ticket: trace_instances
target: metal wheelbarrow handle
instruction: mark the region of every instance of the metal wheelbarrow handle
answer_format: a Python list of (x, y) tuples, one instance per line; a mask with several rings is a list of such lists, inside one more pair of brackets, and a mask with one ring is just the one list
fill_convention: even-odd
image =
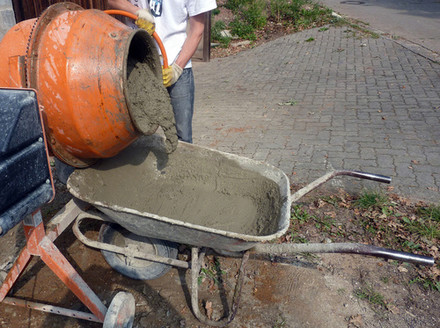
[(306, 186), (302, 188), (293, 194), (291, 198), (292, 203), (296, 202), (305, 195), (310, 192), (317, 188), (326, 182), (332, 179), (337, 176), (341, 176), (343, 175), (366, 179), (388, 184), (391, 182), (391, 178), (387, 176), (357, 171), (347, 170), (335, 170), (328, 173), (315, 180)]
[(414, 254), (365, 244), (355, 243), (331, 243), (327, 244), (319, 243), (311, 243), (309, 244), (257, 244), (251, 249), (251, 253), (264, 255), (293, 256), (297, 255), (299, 253), (340, 253), (366, 255), (412, 263), (420, 265), (432, 266), (436, 263), (433, 257)]

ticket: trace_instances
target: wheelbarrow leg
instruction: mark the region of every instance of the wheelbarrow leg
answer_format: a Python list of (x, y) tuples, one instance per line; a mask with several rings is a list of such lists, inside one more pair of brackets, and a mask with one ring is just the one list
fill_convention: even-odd
[(200, 312), (198, 296), (198, 279), (200, 270), (204, 260), (205, 252), (204, 250), (201, 251), (199, 256), (199, 247), (192, 247), (191, 264), (191, 304), (193, 312), (196, 318), (201, 322), (208, 325), (218, 327), (223, 327), (229, 324), (234, 319), (238, 309), (245, 273), (245, 267), (249, 257), (249, 252), (244, 252), (237, 281), (235, 288), (231, 309), (229, 311), (229, 316), (219, 321), (214, 321), (207, 318)]

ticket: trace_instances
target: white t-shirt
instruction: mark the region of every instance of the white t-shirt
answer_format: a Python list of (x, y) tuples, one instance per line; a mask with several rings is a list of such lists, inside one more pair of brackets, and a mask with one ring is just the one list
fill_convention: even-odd
[[(187, 36), (186, 31), (188, 20), (188, 18), (215, 9), (217, 6), (215, 0), (130, 0), (130, 2), (140, 8), (147, 8), (148, 5), (155, 19), (156, 27), (156, 31), (163, 43), (167, 54), (169, 64), (172, 64), (176, 59), (182, 48)], [(184, 68), (188, 68), (192, 66), (190, 60)]]

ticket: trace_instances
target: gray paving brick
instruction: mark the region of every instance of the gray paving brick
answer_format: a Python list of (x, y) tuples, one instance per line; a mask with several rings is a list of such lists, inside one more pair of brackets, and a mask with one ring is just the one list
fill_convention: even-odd
[[(294, 183), (306, 183), (333, 168), (364, 169), (394, 177), (394, 191), (409, 197), (438, 202), (440, 182), (440, 128), (440, 66), (388, 39), (364, 39), (365, 47), (359, 47), (359, 40), (347, 36), (346, 28), (331, 28), (324, 33), (314, 29), (286, 36), (231, 57), (213, 60), (209, 63), (193, 63), (196, 79), (196, 113), (194, 121), (194, 139), (197, 143), (272, 163), (284, 171)], [(362, 181), (346, 183), (343, 178), (336, 185), (342, 185), (348, 190), (376, 186)], [(294, 106), (280, 106), (276, 104), (293, 100), (297, 101)], [(303, 43), (309, 37), (315, 37), (314, 43)], [(240, 130), (248, 125), (250, 129)]]

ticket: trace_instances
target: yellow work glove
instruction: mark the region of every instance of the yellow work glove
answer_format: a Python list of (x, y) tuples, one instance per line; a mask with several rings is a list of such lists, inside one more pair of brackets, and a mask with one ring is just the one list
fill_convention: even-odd
[(165, 87), (168, 87), (172, 85), (177, 82), (183, 71), (183, 70), (180, 66), (175, 63), (172, 64), (172, 65), (167, 68), (162, 67), (163, 79), (163, 83)]
[(154, 18), (150, 11), (147, 9), (141, 9), (136, 12), (137, 17), (138, 17), (135, 23), (138, 27), (143, 29), (145, 30), (151, 35), (154, 33), (155, 29), (155, 23)]

